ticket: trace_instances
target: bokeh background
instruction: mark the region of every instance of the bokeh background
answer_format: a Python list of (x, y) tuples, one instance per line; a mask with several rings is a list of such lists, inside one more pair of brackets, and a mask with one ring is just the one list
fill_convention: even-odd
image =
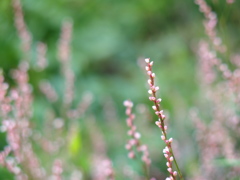
[[(162, 153), (164, 145), (160, 139), (161, 132), (155, 125), (154, 121), (156, 120), (149, 101), (147, 91), (146, 74), (142, 67), (145, 56), (154, 61), (153, 69), (157, 77), (157, 84), (161, 87), (158, 96), (163, 99), (162, 106), (167, 112), (170, 136), (174, 138), (174, 142), (177, 146), (177, 155), (182, 172), (189, 177), (199, 168), (198, 151), (196, 144), (194, 127), (189, 117), (189, 110), (198, 106), (201, 99), (197, 73), (197, 60), (196, 51), (200, 40), (206, 38), (203, 26), (203, 15), (199, 12), (198, 7), (193, 0), (179, 1), (170, 0), (166, 1), (148, 0), (110, 0), (57, 0), (53, 1), (45, 0), (38, 1), (22, 0), (22, 5), (26, 24), (32, 36), (31, 58), (33, 66), (29, 73), (34, 95), (33, 114), (32, 122), (37, 132), (45, 132), (48, 120), (46, 115), (50, 108), (57, 118), (61, 115), (60, 103), (50, 104), (40, 91), (38, 86), (42, 79), (47, 79), (62, 98), (63, 94), (63, 79), (57, 53), (57, 48), (60, 36), (61, 27), (64, 20), (70, 20), (73, 24), (73, 31), (71, 45), (71, 67), (75, 74), (75, 92), (74, 101), (75, 107), (86, 93), (91, 93), (93, 97), (92, 102), (84, 115), (78, 120), (78, 126), (74, 131), (66, 129), (66, 134), (71, 134), (66, 142), (66, 150), (58, 152), (55, 156), (60, 156), (69, 161), (82, 173), (83, 179), (91, 179), (91, 156), (98, 151), (93, 144), (98, 143), (91, 140), (91, 134), (100, 134), (101, 138), (96, 141), (103, 141), (104, 152), (112, 161), (117, 179), (127, 179), (124, 174), (136, 174), (141, 177), (141, 168), (136, 161), (128, 159), (125, 144), (128, 140), (125, 111), (123, 104), (123, 100), (130, 99), (135, 103), (136, 124), (142, 136), (142, 143), (147, 144), (150, 150), (150, 156), (153, 162), (150, 174), (160, 179), (166, 175), (165, 160)], [(14, 85), (10, 75), (11, 69), (16, 68), (23, 57), (20, 46), (20, 41), (14, 23), (14, 14), (10, 0), (0, 0), (0, 66), (3, 70), (7, 82)], [(227, 5), (225, 0), (207, 1), (217, 13), (219, 18), (219, 34), (223, 36), (223, 40), (232, 51), (237, 51), (240, 44), (239, 31), (239, 1), (232, 5)], [(48, 67), (43, 71), (39, 71), (34, 68), (34, 63), (37, 59), (36, 48), (38, 42), (44, 42), (47, 46)], [(46, 158), (43, 151), (35, 146), (44, 167), (50, 167), (52, 158)], [(0, 179), (9, 180), (13, 178), (4, 168), (0, 168)], [(1, 136), (0, 149), (6, 145), (4, 132)], [(66, 175), (72, 168), (66, 166)], [(51, 137), (51, 131), (47, 134)]]

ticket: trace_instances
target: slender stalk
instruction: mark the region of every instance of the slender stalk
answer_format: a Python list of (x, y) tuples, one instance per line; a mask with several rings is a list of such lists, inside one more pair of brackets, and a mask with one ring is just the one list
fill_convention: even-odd
[[(156, 121), (156, 125), (162, 130), (162, 135), (161, 137), (164, 142), (165, 142), (166, 146), (164, 150), (163, 151), (164, 155), (167, 160), (167, 169), (170, 175), (170, 177), (166, 178), (166, 180), (170, 180), (171, 179), (176, 180), (177, 173), (179, 177), (182, 180), (184, 179), (181, 172), (177, 162), (174, 155), (172, 148), (172, 138), (169, 138), (168, 140), (167, 133), (167, 127), (164, 120), (165, 118), (165, 114), (164, 116), (163, 111), (160, 106), (161, 99), (157, 99), (156, 93), (159, 89), (159, 87), (157, 86), (155, 86), (155, 80), (154, 82), (155, 75), (152, 71), (153, 60), (151, 63), (149, 59), (145, 59), (145, 60), (147, 64), (146, 69), (147, 73), (149, 76), (148, 83), (150, 87), (150, 90), (147, 92), (151, 95), (149, 98), (150, 101), (153, 101), (154, 105), (152, 107), (158, 117), (158, 121)], [(173, 162), (176, 167), (177, 171), (173, 171), (172, 163), (173, 165)]]

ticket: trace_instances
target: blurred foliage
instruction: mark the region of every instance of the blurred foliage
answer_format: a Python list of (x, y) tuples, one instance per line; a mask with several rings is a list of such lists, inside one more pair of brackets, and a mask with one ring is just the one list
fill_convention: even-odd
[[(45, 71), (40, 72), (33, 69), (29, 72), (30, 76), (30, 82), (33, 86), (35, 96), (33, 121), (37, 124), (37, 129), (42, 129), (47, 121), (45, 114), (49, 108), (53, 108), (56, 114), (61, 115), (61, 108), (58, 102), (51, 106), (38, 89), (39, 82), (43, 79), (48, 79), (62, 98), (63, 90), (62, 86), (63, 78), (60, 72), (60, 65), (57, 59), (57, 45), (63, 20), (68, 19), (73, 22), (73, 36), (71, 44), (71, 50), (72, 68), (76, 76), (75, 91), (76, 95), (74, 101), (75, 105), (81, 100), (83, 92), (90, 91), (95, 98), (87, 113), (80, 121), (80, 126), (91, 128), (87, 122), (90, 115), (95, 117), (99, 128), (106, 140), (107, 154), (113, 161), (114, 170), (119, 170), (117, 174), (122, 180), (123, 166), (132, 164), (135, 171), (140, 171), (135, 162), (127, 159), (127, 152), (123, 147), (127, 140), (124, 108), (121, 103), (126, 99), (130, 99), (137, 104), (146, 104), (150, 106), (148, 99), (145, 73), (140, 66), (143, 57), (150, 57), (154, 62), (154, 69), (160, 89), (160, 95), (163, 100), (163, 107), (169, 111), (170, 135), (179, 141), (182, 156), (179, 156), (181, 169), (184, 169), (184, 175), (197, 168), (194, 138), (188, 135), (194, 136), (188, 116), (188, 109), (198, 103), (199, 90), (196, 72), (196, 60), (195, 51), (200, 38), (205, 37), (202, 22), (203, 18), (193, 0), (179, 1), (137, 0), (57, 0), (53, 1), (47, 0), (34, 1), (30, 0), (21, 0), (27, 26), (33, 37), (33, 42), (31, 52), (31, 59), (36, 62), (36, 44), (41, 41), (47, 44), (47, 58), (50, 64)], [(0, 66), (4, 71), (7, 83), (13, 84), (10, 74), (10, 70), (16, 67), (23, 57), (20, 47), (20, 42), (14, 26), (13, 10), (10, 0), (0, 0)], [(221, 30), (219, 33), (224, 36), (224, 42), (234, 51), (238, 49), (240, 42), (238, 31), (240, 22), (238, 9), (239, 1), (232, 6), (228, 5), (222, 0), (208, 1), (215, 11), (219, 14), (220, 22), (219, 26)], [(137, 118), (136, 124), (143, 133), (143, 141), (149, 145), (154, 167), (152, 173), (158, 176), (160, 169), (165, 169), (162, 152), (163, 145), (160, 139), (160, 131), (154, 126), (154, 116), (150, 113), (147, 119)], [(68, 152), (72, 157), (74, 162), (88, 173), (90, 167), (88, 150), (92, 145), (88, 142), (89, 134), (86, 129), (76, 127), (68, 143)], [(104, 107), (108, 101), (112, 101), (112, 106), (116, 111), (116, 119), (107, 120)], [(10, 179), (8, 174), (4, 169), (0, 169), (0, 179)], [(5, 144), (1, 138), (1, 147)]]

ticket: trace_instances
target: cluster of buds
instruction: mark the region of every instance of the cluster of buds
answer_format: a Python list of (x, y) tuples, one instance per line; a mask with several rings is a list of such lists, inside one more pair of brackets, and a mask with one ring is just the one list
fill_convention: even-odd
[(109, 159), (104, 159), (106, 160), (103, 160), (102, 164), (104, 171), (103, 171), (106, 178), (106, 179), (113, 180), (115, 179), (114, 174), (112, 163)]
[(67, 110), (70, 107), (73, 101), (74, 95), (74, 85), (75, 77), (74, 73), (71, 68), (70, 44), (72, 39), (72, 29), (73, 25), (71, 21), (65, 21), (64, 23), (63, 21), (62, 28), (60, 38), (58, 45), (58, 57), (61, 64), (61, 70), (64, 77), (65, 83), (64, 102), (64, 104)]
[(83, 94), (82, 99), (77, 106), (76, 109), (72, 109), (67, 112), (67, 115), (69, 119), (77, 119), (81, 117), (88, 109), (91, 104), (92, 104), (93, 98), (94, 98), (92, 93), (87, 91)]
[(0, 164), (3, 166), (5, 164), (5, 160), (8, 155), (9, 155), (11, 151), (11, 147), (10, 146), (6, 146), (3, 151), (0, 152)]
[(226, 51), (226, 47), (223, 44), (221, 38), (217, 36), (216, 26), (218, 21), (216, 13), (214, 13), (208, 5), (205, 0), (195, 0), (195, 3), (199, 6), (200, 10), (204, 15), (206, 20), (204, 21), (204, 25), (206, 33), (210, 39), (212, 43), (216, 50), (222, 53)]
[(70, 45), (72, 34), (72, 27), (73, 25), (71, 21), (64, 21), (62, 25), (61, 35), (58, 46), (58, 53), (59, 59), (61, 62), (65, 62), (70, 61)]
[[(174, 156), (173, 158), (172, 153), (168, 147), (167, 145), (163, 150), (164, 155), (167, 160), (166, 166), (167, 164), (167, 169), (170, 175), (170, 177), (167, 177), (166, 180), (174, 180), (177, 175), (177, 171), (173, 171), (172, 166), (174, 160)], [(170, 140), (167, 140), (170, 145), (172, 142), (172, 138), (168, 139)]]
[(200, 76), (203, 83), (209, 85), (213, 83), (216, 80), (217, 76), (217, 71), (215, 70), (218, 70), (222, 76), (223, 80), (224, 78), (228, 84), (228, 86), (227, 86), (232, 93), (235, 94), (235, 99), (238, 104), (240, 101), (240, 95), (239, 91), (240, 87), (240, 72), (239, 67), (240, 63), (239, 59), (240, 59), (238, 56), (233, 57), (231, 61), (232, 61), (233, 64), (237, 66), (237, 68), (233, 71), (231, 71), (231, 70), (227, 64), (223, 63), (221, 59), (217, 57), (217, 55), (215, 51), (211, 51), (209, 44), (205, 41), (201, 41), (199, 44), (198, 52), (200, 69)]
[(4, 117), (6, 117), (9, 112), (11, 111), (11, 107), (10, 102), (11, 104), (11, 99), (7, 98), (6, 96), (9, 86), (8, 84), (4, 82), (4, 79), (2, 70), (0, 68), (0, 115)]
[(32, 40), (32, 37), (29, 31), (28, 30), (24, 20), (24, 15), (22, 9), (21, 1), (19, 0), (14, 0), (12, 1), (14, 10), (14, 16), (15, 26), (18, 32), (18, 35), (21, 41), (21, 44), (23, 52), (28, 54), (29, 53), (30, 53), (31, 44)]
[[(1, 130), (7, 132), (7, 138), (9, 142), (9, 146), (6, 146), (3, 151), (0, 152), (0, 165), (7, 168), (8, 170), (14, 174), (15, 174), (18, 179), (24, 179), (22, 170), (18, 165), (20, 161), (20, 156), (21, 158), (19, 147), (19, 137), (16, 133), (16, 124), (14, 121), (10, 120), (4, 120), (2, 123)], [(11, 152), (14, 154), (14, 158), (9, 156)]]
[(227, 0), (225, 1), (229, 4), (232, 4), (236, 1), (234, 0)]
[(150, 95), (149, 100), (153, 102), (154, 104), (152, 107), (158, 117), (158, 121), (156, 121), (156, 125), (161, 129), (162, 133), (161, 139), (165, 142), (166, 146), (164, 150), (163, 151), (164, 155), (167, 160), (167, 163), (168, 171), (170, 175), (171, 176), (166, 179), (169, 180), (175, 180), (177, 175), (177, 172), (172, 170), (172, 165), (174, 161), (177, 167), (177, 164), (174, 158), (174, 155), (172, 149), (172, 138), (168, 139), (167, 136), (167, 126), (166, 126), (164, 121), (166, 116), (163, 114), (163, 110), (160, 107), (160, 105), (161, 99), (156, 97), (156, 93), (159, 89), (159, 87), (157, 86), (155, 86), (155, 73), (152, 72), (153, 61), (150, 62), (150, 59), (146, 58), (145, 61), (147, 65), (146, 68), (145, 68), (149, 77), (148, 82), (150, 88), (148, 91), (148, 92)]
[(63, 164), (62, 166), (62, 161), (58, 159), (57, 158), (54, 162), (52, 169), (53, 176), (50, 178), (53, 180), (61, 180), (62, 178), (63, 166), (62, 168)]
[(2, 130), (7, 132), (7, 138), (9, 142), (9, 144), (14, 154), (14, 155), (18, 162), (19, 162), (23, 159), (22, 158), (20, 151), (20, 138), (18, 134), (16, 129), (17, 127), (17, 125), (15, 121), (11, 120), (4, 120), (2, 124), (3, 124), (2, 126)]
[(37, 65), (36, 63), (38, 70), (42, 71), (43, 70), (47, 67), (48, 63), (46, 56), (47, 48), (46, 44), (45, 44), (41, 42), (40, 41), (37, 45)]
[(40, 90), (50, 102), (56, 102), (58, 100), (58, 96), (57, 93), (54, 88), (51, 84), (51, 83), (46, 80), (43, 80), (41, 81), (39, 86)]
[(148, 147), (145, 145), (141, 145), (140, 140), (141, 134), (140, 133), (136, 131), (136, 127), (133, 122), (135, 118), (135, 116), (132, 112), (133, 103), (131, 101), (127, 100), (125, 102), (124, 100), (124, 105), (126, 108), (126, 114), (128, 117), (126, 120), (127, 126), (131, 129), (128, 131), (128, 135), (132, 137), (131, 138), (126, 145), (126, 148), (129, 152), (128, 157), (132, 159), (133, 158), (135, 158), (135, 156), (134, 148), (135, 146), (138, 152), (142, 152), (142, 160), (146, 167), (148, 168), (151, 162), (150, 158), (149, 157)]
[[(113, 169), (113, 165), (110, 159), (108, 158), (104, 155), (98, 154), (94, 154), (93, 159), (92, 177), (93, 179), (102, 180), (115, 180), (115, 174)], [(97, 153), (99, 153), (98, 151)]]

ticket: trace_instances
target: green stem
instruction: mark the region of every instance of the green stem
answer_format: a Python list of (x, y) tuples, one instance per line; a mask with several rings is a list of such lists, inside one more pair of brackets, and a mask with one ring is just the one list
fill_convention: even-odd
[(172, 148), (171, 147), (170, 151), (173, 157), (174, 161), (174, 163), (176, 167), (178, 174), (178, 175), (181, 180), (185, 180), (184, 179), (179, 167), (174, 155)]

